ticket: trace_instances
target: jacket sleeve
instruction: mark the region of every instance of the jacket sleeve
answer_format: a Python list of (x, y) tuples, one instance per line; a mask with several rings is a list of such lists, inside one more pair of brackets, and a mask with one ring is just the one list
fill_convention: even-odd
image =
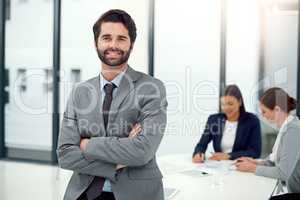
[(297, 160), (295, 162), (291, 175), (288, 177), (287, 184), (288, 191), (291, 193), (300, 193), (300, 186), (299, 188), (300, 182), (300, 150), (298, 153)]
[(287, 178), (290, 177), (291, 173), (294, 168), (294, 164), (300, 149), (300, 143), (299, 128), (292, 127), (288, 127), (287, 129), (287, 133), (281, 138), (280, 145), (281, 147), (279, 152), (278, 150), (278, 155), (279, 159), (277, 163), (275, 163), (275, 166), (264, 166), (258, 165), (255, 174), (258, 175), (267, 177), (280, 179), (282, 181), (287, 181)]
[(166, 124), (167, 117), (166, 112), (167, 104), (165, 88), (161, 82), (156, 86), (160, 89), (153, 90), (149, 87), (148, 94), (143, 95), (143, 101), (142, 99), (139, 121), (142, 127), (142, 132), (133, 138), (104, 137), (95, 137), (91, 138), (84, 153), (86, 158), (93, 160), (100, 160), (104, 162), (110, 162), (116, 164), (120, 164), (128, 166), (141, 166), (147, 164), (150, 160), (154, 158), (156, 152), (162, 139)]
[(116, 165), (111, 163), (102, 161), (88, 160), (84, 157), (83, 153), (80, 148), (80, 142), (81, 138), (78, 129), (77, 119), (75, 105), (76, 107), (75, 98), (75, 90), (74, 88), (68, 100), (67, 106), (63, 116), (62, 124), (61, 125), (61, 129), (58, 141), (58, 146), (57, 151), (58, 161), (61, 168), (71, 170), (80, 173), (94, 176), (98, 176), (107, 178), (111, 180), (115, 180), (116, 170)]
[(261, 148), (262, 144), (261, 137), (261, 130), (260, 123), (258, 118), (254, 118), (252, 124), (250, 132), (249, 138), (247, 138), (248, 142), (246, 150), (240, 151), (235, 151), (230, 153), (230, 159), (234, 160), (235, 159), (245, 156), (246, 157), (259, 158), (261, 154)]
[(196, 155), (194, 154), (201, 153), (205, 153), (208, 145), (209, 143), (212, 139), (212, 135), (210, 130), (211, 126), (211, 116), (210, 116), (207, 121), (203, 134), (202, 134), (200, 139), (194, 150), (193, 155), (194, 156)]

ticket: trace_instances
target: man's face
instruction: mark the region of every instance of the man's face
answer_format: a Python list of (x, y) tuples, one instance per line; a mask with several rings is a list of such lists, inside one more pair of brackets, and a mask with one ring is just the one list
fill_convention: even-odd
[(96, 46), (98, 55), (101, 61), (108, 66), (116, 68), (121, 67), (122, 64), (126, 63), (130, 55), (132, 47), (128, 31), (125, 26), (121, 23), (108, 22), (104, 22), (101, 26), (101, 32), (99, 35), (98, 40)]

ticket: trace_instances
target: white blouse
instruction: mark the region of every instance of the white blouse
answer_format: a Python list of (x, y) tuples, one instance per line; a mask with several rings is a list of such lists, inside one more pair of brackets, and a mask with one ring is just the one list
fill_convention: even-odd
[(231, 153), (232, 151), (233, 146), (235, 141), (236, 134), (238, 123), (238, 121), (232, 122), (231, 122), (227, 120), (226, 121), (225, 125), (221, 142), (221, 146), (222, 152), (227, 153)]

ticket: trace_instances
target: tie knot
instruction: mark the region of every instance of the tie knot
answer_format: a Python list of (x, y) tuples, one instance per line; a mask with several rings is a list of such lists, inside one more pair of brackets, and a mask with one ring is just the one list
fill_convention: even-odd
[(114, 87), (115, 88), (116, 87), (115, 84), (111, 83), (107, 83), (106, 85), (105, 83), (104, 89), (105, 93), (107, 94), (105, 95), (112, 95)]

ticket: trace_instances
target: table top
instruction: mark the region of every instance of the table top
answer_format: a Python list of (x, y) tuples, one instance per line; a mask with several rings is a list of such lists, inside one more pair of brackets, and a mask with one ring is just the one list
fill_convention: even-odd
[(254, 200), (267, 200), (270, 196), (276, 184), (277, 180), (263, 177), (257, 176), (252, 173), (245, 173), (236, 171), (232, 161), (207, 161), (203, 164), (194, 164), (191, 160), (191, 155), (185, 154), (173, 154), (171, 155), (161, 156), (157, 158), (158, 163), (164, 177), (163, 180), (164, 187), (175, 191), (172, 200), (196, 200), (200, 199), (209, 200)]

